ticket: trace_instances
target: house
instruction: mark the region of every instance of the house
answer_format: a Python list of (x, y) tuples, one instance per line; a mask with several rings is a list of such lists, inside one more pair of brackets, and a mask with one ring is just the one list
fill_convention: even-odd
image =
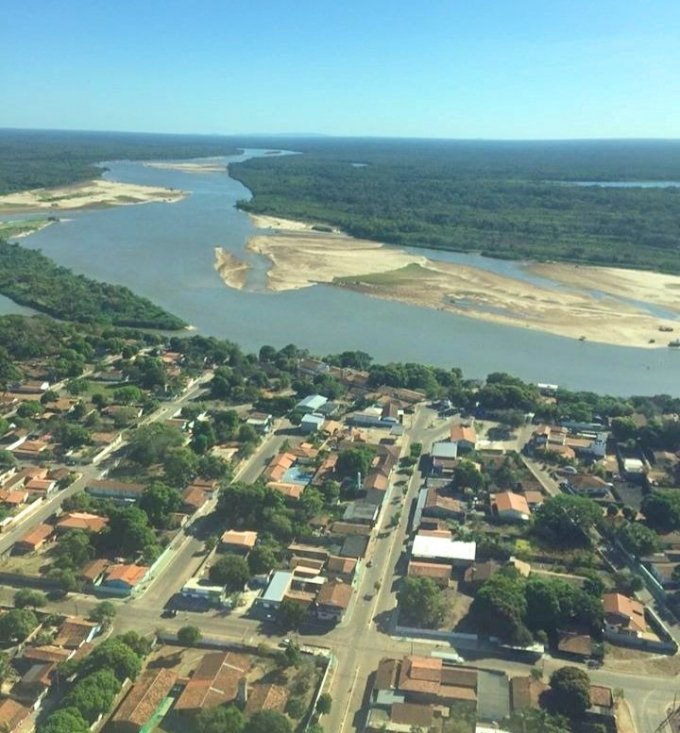
[(379, 507), (371, 503), (359, 500), (349, 503), (343, 514), (343, 521), (351, 523), (365, 524), (371, 527), (375, 526), (380, 511)]
[(204, 600), (213, 605), (221, 605), (225, 598), (225, 587), (218, 585), (212, 585), (204, 582), (196, 578), (190, 578), (183, 586), (180, 592), (183, 597)]
[(192, 514), (200, 509), (205, 503), (207, 499), (207, 494), (202, 488), (195, 486), (187, 486), (184, 490), (182, 497), (182, 507), (187, 513)]
[(414, 559), (432, 562), (441, 562), (458, 567), (467, 567), (474, 563), (476, 551), (476, 543), (472, 541), (454, 541), (449, 532), (447, 536), (431, 536), (421, 531), (414, 538), (411, 554)]
[(546, 694), (549, 689), (549, 685), (542, 681), (531, 676), (517, 676), (510, 679), (510, 695), (511, 707), (513, 711), (518, 711), (524, 709), (539, 709), (541, 706), (541, 697)]
[(104, 576), (99, 589), (106, 589), (115, 594), (128, 595), (143, 581), (149, 571), (149, 567), (132, 564), (112, 564), (104, 572)]
[(54, 480), (46, 478), (39, 478), (32, 478), (25, 483), (24, 488), (32, 494), (42, 496), (46, 496), (54, 492), (57, 487), (57, 482)]
[(90, 481), (84, 490), (90, 495), (96, 498), (110, 499), (116, 502), (126, 503), (138, 501), (145, 489), (144, 484), (129, 482), (125, 482), (113, 479), (99, 479)]
[(275, 571), (271, 575), (267, 586), (263, 594), (256, 599), (253, 605), (254, 609), (258, 609), (264, 612), (267, 617), (276, 612), (286, 596), (293, 579), (293, 572), (289, 571)]
[(464, 582), (469, 588), (476, 589), (480, 587), (485, 582), (502, 566), (494, 560), (489, 560), (484, 562), (476, 563), (465, 570), (464, 577)]
[(94, 638), (101, 628), (99, 624), (74, 617), (67, 617), (63, 622), (59, 628), (53, 642), (56, 646), (71, 650), (75, 650), (79, 648), (84, 644), (89, 643)]
[(411, 560), (408, 565), (407, 573), (408, 577), (425, 578), (429, 578), (434, 581), (437, 585), (443, 588), (448, 587), (451, 577), (451, 566), (445, 564), (424, 562)]
[(287, 548), (288, 553), (292, 556), (296, 557), (307, 558), (320, 561), (326, 563), (330, 556), (330, 552), (326, 549), (322, 547), (318, 547), (314, 545), (307, 545), (295, 543), (291, 543)]
[(296, 460), (294, 456), (288, 452), (284, 452), (274, 456), (265, 470), (264, 475), (267, 481), (278, 482), (282, 482), (287, 471), (295, 464)]
[(26, 440), (20, 445), (12, 450), (13, 455), (19, 460), (32, 461), (39, 461), (46, 457), (49, 453), (49, 445), (45, 442), (41, 440)]
[(342, 544), (339, 554), (343, 557), (354, 558), (358, 559), (364, 557), (368, 546), (368, 536), (353, 534), (345, 537)]
[(15, 393), (24, 394), (41, 394), (49, 390), (51, 384), (47, 381), (39, 380), (27, 380), (23, 382), (15, 384), (12, 388)]
[(376, 506), (381, 506), (389, 486), (389, 476), (377, 470), (372, 470), (366, 476), (363, 483), (363, 488), (366, 493), (366, 502), (370, 503)]
[(611, 688), (603, 686), (590, 684), (590, 695), (591, 705), (585, 713), (585, 718), (592, 723), (604, 723), (606, 727), (613, 721), (615, 714), (613, 694)]
[(340, 622), (349, 605), (352, 594), (352, 586), (339, 580), (332, 580), (325, 583), (321, 588), (316, 599), (316, 616), (321, 620)]
[(97, 585), (103, 578), (105, 572), (111, 563), (110, 561), (104, 558), (98, 558), (86, 563), (80, 571), (78, 577), (85, 583), (90, 586)]
[(500, 493), (494, 495), (491, 501), (491, 506), (493, 514), (501, 521), (516, 522), (521, 522), (528, 521), (530, 514), (529, 506), (526, 499), (523, 495), (508, 491)]
[(425, 499), (422, 507), (421, 516), (446, 520), (450, 519), (460, 521), (465, 519), (467, 512), (467, 508), (464, 502), (458, 500), (444, 495), (435, 487), (420, 490), (425, 492)]
[(617, 635), (637, 637), (646, 632), (647, 628), (644, 605), (636, 600), (619, 593), (606, 593), (601, 597), (604, 611), (604, 627), (606, 632)]
[(279, 482), (268, 482), (266, 487), (282, 495), (285, 501), (289, 504), (294, 504), (300, 500), (305, 488), (302, 484)]
[(97, 534), (103, 530), (108, 524), (108, 518), (93, 514), (84, 512), (71, 512), (66, 514), (58, 520), (55, 526), (55, 530), (58, 534), (73, 530), (81, 530), (93, 534)]
[(220, 550), (237, 554), (247, 556), (256, 544), (258, 535), (257, 531), (246, 531), (228, 530), (222, 536), (220, 542)]
[(450, 442), (457, 444), (457, 452), (467, 452), (475, 450), (477, 442), (476, 432), (473, 426), (461, 425), (456, 425), (451, 428), (450, 435)]
[(267, 434), (270, 432), (273, 425), (273, 415), (261, 412), (251, 412), (245, 423), (252, 427), (260, 434)]
[(528, 490), (524, 492), (524, 497), (531, 511), (542, 504), (545, 500), (545, 496), (541, 491), (535, 490)]
[(236, 702), (239, 696), (239, 691), (244, 689), (247, 676), (251, 668), (250, 659), (246, 655), (230, 652), (216, 652), (205, 654), (199, 663), (176, 702), (174, 708), (178, 713), (194, 715), (206, 708), (210, 708), (225, 704)]
[(177, 674), (172, 669), (161, 668), (157, 669), (149, 669), (140, 676), (131, 688), (111, 719), (108, 727), (112, 733), (140, 733), (154, 716), (156, 712), (167, 697), (177, 681)]
[(326, 573), (330, 581), (338, 580), (347, 584), (351, 584), (355, 573), (358, 562), (357, 558), (348, 557), (330, 556), (326, 565)]
[(20, 703), (10, 698), (5, 698), (0, 701), (0, 730), (6, 730), (10, 732), (15, 731), (20, 725), (31, 713), (31, 708)]
[(328, 364), (320, 360), (307, 357), (299, 360), (298, 365), (298, 370), (300, 374), (314, 377), (329, 372), (330, 368)]
[(244, 712), (248, 717), (257, 712), (263, 710), (273, 710), (282, 713), (285, 709), (286, 703), (288, 699), (288, 692), (286, 687), (280, 685), (268, 683), (257, 683), (252, 686), (248, 693)]
[(37, 662), (30, 665), (26, 670), (19, 681), (15, 683), (11, 690), (11, 696), (23, 702), (29, 703), (35, 709), (39, 708), (42, 700), (49, 691), (52, 681), (52, 676), (57, 664), (56, 662)]
[(21, 554), (25, 553), (34, 552), (41, 548), (54, 534), (54, 527), (47, 524), (40, 524), (15, 543), (14, 547), (14, 551)]
[(322, 430), (325, 418), (323, 415), (316, 413), (307, 413), (302, 417), (299, 428), (305, 434), (311, 434)]
[(578, 660), (582, 660), (592, 656), (593, 650), (593, 642), (591, 636), (577, 631), (558, 630), (557, 631), (558, 636), (557, 649), (562, 655)]
[(329, 401), (328, 399), (322, 395), (314, 394), (306, 397), (296, 404), (294, 410), (306, 414), (315, 412)]
[(431, 461), (431, 475), (439, 477), (452, 477), (458, 462), (458, 443), (446, 442), (438, 442), (433, 445), (430, 453)]

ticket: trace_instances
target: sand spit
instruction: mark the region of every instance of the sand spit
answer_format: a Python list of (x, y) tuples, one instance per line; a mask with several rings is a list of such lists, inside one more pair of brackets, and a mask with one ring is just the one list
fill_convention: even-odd
[[(269, 233), (255, 236), (249, 242), (248, 249), (268, 259), (272, 265), (268, 273), (268, 290), (275, 291), (298, 289), (320, 283), (326, 283), (364, 293), (370, 296), (446, 311), (500, 324), (525, 327), (571, 338), (625, 346), (646, 347), (665, 347), (670, 340), (680, 334), (680, 320), (659, 319), (642, 309), (614, 298), (598, 298), (582, 290), (588, 280), (581, 275), (584, 271), (598, 282), (597, 289), (604, 290), (597, 268), (579, 267), (579, 291), (537, 286), (519, 279), (496, 274), (480, 268), (452, 264), (408, 253), (396, 247), (388, 247), (376, 242), (355, 239), (339, 232), (326, 233), (313, 230), (310, 225), (268, 217), (253, 217), (256, 227), (272, 229)], [(630, 280), (630, 285), (652, 289), (658, 278), (670, 277), (632, 271), (622, 271)], [(612, 271), (611, 293), (632, 297), (613, 287), (619, 271)], [(563, 283), (558, 270), (541, 274)], [(680, 294), (671, 278), (667, 289), (677, 298)], [(569, 273), (569, 265), (550, 265)], [(659, 332), (660, 327), (675, 330), (675, 334)], [(637, 290), (638, 297), (647, 291)]]
[(0, 213), (68, 210), (160, 202), (177, 202), (186, 196), (185, 192), (175, 189), (125, 183), (98, 179), (63, 187), (33, 189), (16, 193), (0, 196)]
[(646, 271), (601, 267), (548, 263), (534, 263), (527, 268), (530, 272), (579, 289), (596, 290), (631, 299), (655, 304), (680, 313), (680, 276), (676, 276)]
[(215, 268), (224, 283), (230, 287), (241, 291), (245, 286), (248, 271), (250, 270), (250, 265), (234, 256), (232, 253), (220, 247), (215, 247)]
[(193, 173), (202, 173), (223, 172), (227, 170), (227, 166), (223, 163), (211, 162), (198, 163), (194, 162), (177, 163), (171, 162), (145, 162), (143, 165), (147, 167), (165, 170), (172, 170)]

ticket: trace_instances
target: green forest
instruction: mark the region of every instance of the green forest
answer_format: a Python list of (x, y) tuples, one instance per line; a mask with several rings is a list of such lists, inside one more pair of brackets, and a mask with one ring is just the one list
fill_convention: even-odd
[(498, 258), (551, 260), (648, 269), (680, 274), (680, 188), (611, 187), (574, 185), (583, 181), (680, 181), (680, 142), (674, 141), (491, 142), (376, 140), (330, 140), (295, 141), (295, 149), (305, 154), (254, 159), (230, 166), (230, 172), (253, 192), (253, 199), (239, 203), (246, 210), (338, 226), (351, 235), (401, 245), (480, 253)]
[(108, 323), (113, 325), (177, 330), (187, 326), (182, 320), (167, 312), (147, 299), (136, 295), (126, 287), (99, 282), (74, 273), (67, 268), (58, 265), (38, 251), (23, 248), (0, 239), (0, 293), (22, 305), (29, 306), (41, 312), (63, 320), (81, 322)]
[(237, 151), (232, 141), (222, 137), (202, 136), (63, 131), (12, 130), (0, 130), (0, 195), (33, 188), (58, 186), (99, 177), (105, 168), (96, 165), (104, 161), (128, 159), (138, 160), (188, 158), (232, 154)]

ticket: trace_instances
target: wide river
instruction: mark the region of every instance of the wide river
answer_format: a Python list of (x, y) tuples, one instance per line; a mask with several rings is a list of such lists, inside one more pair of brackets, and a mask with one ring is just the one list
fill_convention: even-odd
[[(151, 167), (128, 161), (109, 163), (105, 178), (126, 182), (178, 188), (191, 194), (177, 204), (160, 203), (63, 213), (64, 220), (22, 240), (22, 246), (38, 248), (59, 263), (91, 277), (128, 286), (194, 325), (200, 333), (229, 339), (252, 351), (267, 343), (279, 348), (291, 342), (319, 356), (354, 348), (369, 352), (379, 361), (410, 361), (463, 369), (466, 377), (482, 377), (493, 371), (505, 371), (529, 380), (618, 395), (667, 393), (680, 396), (680, 350), (626, 348), (573, 340), (529, 330), (498, 325), (451, 314), (373, 298), (325, 285), (280, 293), (236, 291), (224, 285), (214, 269), (214, 246), (219, 246), (252, 260), (244, 251), (248, 238), (257, 232), (247, 215), (234, 207), (237, 201), (251, 197), (247, 189), (224, 172), (199, 174)], [(422, 254), (528, 278), (517, 264), (476, 256), (423, 250)], [(6, 299), (0, 298), (0, 312), (26, 312)], [(265, 151), (248, 150), (243, 154), (225, 159), (226, 163), (260, 155)], [(262, 283), (266, 266), (256, 261)]]

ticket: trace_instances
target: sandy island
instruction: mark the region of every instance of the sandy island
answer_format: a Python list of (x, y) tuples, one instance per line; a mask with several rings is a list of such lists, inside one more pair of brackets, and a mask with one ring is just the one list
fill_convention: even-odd
[[(587, 290), (598, 290), (679, 310), (680, 278), (639, 271), (554, 264), (530, 266), (530, 270), (564, 285), (558, 289), (543, 287), (474, 267), (451, 264), (371, 241), (355, 239), (339, 232), (320, 232), (308, 224), (271, 217), (252, 217), (255, 227), (269, 231), (251, 238), (247, 248), (272, 262), (267, 278), (270, 292), (297, 289), (323, 283), (364, 293), (371, 296), (454, 313), (504, 325), (519, 326), (567, 337), (625, 346), (646, 347), (664, 347), (680, 334), (680, 319), (660, 319), (641, 308), (612, 297), (595, 297)], [(230, 254), (227, 268), (229, 279), (233, 280), (232, 271), (244, 264)]]
[(192, 173), (199, 173), (222, 172), (227, 171), (227, 166), (221, 163), (213, 162), (198, 163), (194, 162), (179, 163), (171, 162), (145, 162), (143, 165), (147, 167), (166, 170), (173, 170)]
[(33, 189), (0, 196), (0, 213), (8, 213), (67, 210), (160, 202), (177, 202), (186, 196), (185, 192), (175, 189), (125, 183), (98, 179), (77, 184), (62, 187)]
[(223, 281), (229, 286), (240, 291), (245, 287), (247, 275), (251, 265), (238, 259), (230, 252), (220, 247), (215, 247), (215, 268)]

